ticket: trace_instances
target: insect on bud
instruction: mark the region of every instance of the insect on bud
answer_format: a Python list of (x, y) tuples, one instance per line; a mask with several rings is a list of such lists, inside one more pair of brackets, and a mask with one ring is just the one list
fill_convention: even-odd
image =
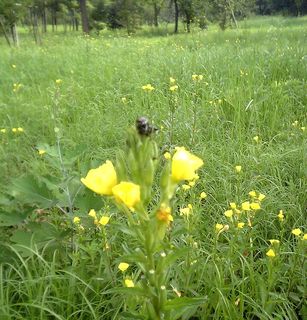
[(149, 121), (146, 117), (142, 116), (136, 120), (136, 128), (139, 134), (141, 135), (150, 136), (150, 135), (158, 130), (155, 126), (151, 125)]

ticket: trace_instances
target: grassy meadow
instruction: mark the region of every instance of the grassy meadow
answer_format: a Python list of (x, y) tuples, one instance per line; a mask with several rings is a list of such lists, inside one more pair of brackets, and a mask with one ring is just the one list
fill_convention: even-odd
[[(307, 244), (306, 207), (306, 133), (307, 18), (253, 18), (242, 22), (237, 30), (230, 29), (223, 32), (214, 27), (204, 31), (194, 30), (174, 36), (163, 29), (157, 35), (150, 29), (141, 30), (135, 35), (106, 31), (86, 37), (76, 33), (50, 32), (42, 37), (42, 45), (36, 45), (31, 34), (20, 33), (20, 48), (9, 48), (3, 37), (0, 41), (0, 320), (23, 319), (253, 319), (306, 319), (306, 249)], [(163, 154), (168, 151), (173, 155), (175, 146), (184, 147), (205, 162), (198, 172), (199, 180), (178, 183), (171, 205), (173, 221), (167, 225), (166, 234), (154, 255), (155, 286), (159, 282), (158, 296), (163, 291), (166, 303), (165, 312), (154, 316), (146, 308), (149, 299), (144, 293), (148, 274), (136, 257), (142, 249), (123, 213), (108, 197), (100, 197), (79, 182), (91, 168), (96, 168), (107, 160), (115, 161), (116, 155), (125, 148), (128, 130), (140, 116), (146, 116), (158, 130), (154, 137), (159, 147), (159, 163), (148, 212), (153, 212), (160, 199), (159, 179), (165, 160)], [(165, 283), (161, 285), (158, 271), (159, 261), (169, 254), (167, 274), (163, 275)], [(94, 223), (88, 212), (94, 208), (99, 217), (107, 216), (111, 219), (106, 225)], [(129, 262), (129, 268), (123, 272), (117, 268), (121, 262)], [(141, 89), (149, 83), (154, 90)], [(150, 214), (149, 224), (153, 224), (155, 216)], [(127, 279), (133, 281), (134, 287), (130, 289)]]

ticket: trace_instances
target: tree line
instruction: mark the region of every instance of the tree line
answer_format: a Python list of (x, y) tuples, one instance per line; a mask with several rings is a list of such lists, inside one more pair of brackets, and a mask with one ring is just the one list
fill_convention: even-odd
[(186, 31), (190, 32), (192, 22), (204, 30), (210, 22), (217, 22), (223, 30), (230, 25), (237, 25), (237, 20), (252, 14), (266, 15), (279, 14), (299, 16), (307, 13), (307, 0), (0, 0), (0, 34), (4, 35), (9, 44), (18, 44), (18, 35), (16, 27), (18, 23), (22, 24), (32, 31), (36, 42), (40, 43), (40, 35), (48, 30), (47, 26), (51, 26), (52, 31), (57, 30), (57, 25), (63, 25), (64, 31), (77, 30), (82, 27), (83, 32), (88, 33), (92, 30), (99, 31), (106, 28), (114, 29), (125, 28), (129, 34), (134, 32), (144, 24), (158, 27), (161, 22), (174, 23), (174, 33), (179, 32), (179, 21), (183, 21)]

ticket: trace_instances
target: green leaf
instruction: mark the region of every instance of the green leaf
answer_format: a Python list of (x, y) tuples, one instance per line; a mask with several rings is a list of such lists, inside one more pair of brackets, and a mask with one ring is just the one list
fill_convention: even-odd
[(21, 223), (26, 219), (30, 212), (28, 211), (24, 212), (21, 213), (19, 212), (4, 213), (0, 213), (0, 226), (12, 226), (17, 225)]
[(121, 319), (125, 320), (124, 319), (128, 320), (129, 319), (133, 320), (136, 319), (145, 320), (148, 318), (146, 317), (145, 316), (130, 312), (122, 312), (120, 315), (120, 319)]
[(190, 307), (199, 306), (205, 303), (207, 299), (207, 297), (178, 297), (168, 301), (167, 302), (164, 307), (164, 308), (166, 311), (170, 311), (174, 309)]
[(121, 288), (114, 288), (107, 291), (105, 292), (108, 293), (118, 293), (128, 295), (138, 296), (145, 297), (143, 296), (150, 297), (150, 296), (144, 289), (136, 287), (129, 288), (127, 287), (123, 287)]

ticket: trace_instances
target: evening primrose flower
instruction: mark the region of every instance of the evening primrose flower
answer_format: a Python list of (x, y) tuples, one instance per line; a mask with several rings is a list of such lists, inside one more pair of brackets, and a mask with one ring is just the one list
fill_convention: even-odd
[(0, 132), (4, 134), (5, 133), (8, 131), (4, 128), (2, 129), (0, 129)]
[(155, 88), (150, 84), (146, 84), (148, 85), (143, 85), (142, 88), (144, 91), (150, 92), (154, 90)]
[(250, 211), (250, 202), (248, 201), (245, 202), (244, 201), (241, 205), (242, 210), (246, 211)]
[(103, 195), (111, 195), (112, 193), (112, 189), (117, 183), (117, 175), (113, 165), (111, 161), (107, 160), (104, 164), (95, 169), (90, 170), (85, 178), (81, 178), (81, 181), (85, 186), (93, 191), (98, 194)]
[(74, 225), (75, 224), (79, 224), (81, 220), (80, 219), (79, 217), (74, 217), (73, 220)]
[(12, 64), (12, 68), (15, 69), (16, 69), (16, 65), (14, 64)]
[(260, 193), (258, 197), (259, 202), (260, 201), (263, 201), (264, 200), (266, 196), (264, 194)]
[(236, 209), (237, 208), (236, 203), (232, 202), (230, 204), (230, 208), (232, 209)]
[(17, 130), (19, 132), (24, 132), (24, 129), (20, 127), (18, 127)]
[(231, 218), (233, 215), (233, 211), (231, 210), (226, 210), (224, 213), (224, 214), (227, 218)]
[(61, 79), (56, 79), (55, 82), (58, 86), (59, 85), (63, 82)]
[(172, 85), (174, 86), (170, 86), (169, 90), (172, 92), (174, 92), (178, 90), (178, 85)]
[(174, 155), (172, 159), (172, 161), (171, 176), (174, 181), (177, 182), (184, 180), (195, 180), (195, 171), (200, 168), (203, 164), (203, 163), (202, 159), (201, 159), (187, 151), (183, 148), (177, 148), (177, 150)]
[(125, 272), (129, 267), (130, 265), (128, 263), (122, 262), (118, 265), (118, 269), (122, 272)]
[(298, 236), (302, 233), (301, 229), (297, 228), (295, 229), (294, 229), (290, 232), (296, 236)]
[(125, 281), (124, 282), (126, 287), (130, 288), (135, 286), (133, 281), (130, 279), (125, 279)]
[(274, 250), (273, 249), (269, 249), (266, 253), (266, 255), (270, 258), (274, 258), (276, 255)]
[(242, 169), (242, 166), (238, 165), (236, 166), (235, 167), (235, 171), (238, 173), (240, 173)]
[(195, 81), (201, 81), (203, 79), (203, 75), (201, 75), (193, 74), (192, 76), (192, 80)]
[(215, 231), (218, 232), (222, 230), (224, 226), (225, 225), (217, 223), (215, 226)]
[(106, 216), (102, 216), (98, 222), (98, 224), (103, 226), (107, 225), (110, 219), (110, 217)]
[(15, 133), (17, 132), (17, 128), (12, 128), (12, 132)]
[(245, 223), (243, 222), (239, 222), (237, 225), (237, 227), (238, 229), (242, 229), (244, 227)]
[(307, 234), (304, 234), (302, 240), (307, 240)]
[(165, 223), (168, 225), (173, 221), (173, 216), (171, 214), (171, 208), (165, 204), (163, 203), (162, 203), (159, 209), (156, 214), (156, 217), (158, 221)]
[(177, 81), (172, 77), (169, 78), (170, 84), (173, 84)]
[(171, 154), (169, 152), (165, 152), (163, 155), (166, 160), (170, 160), (171, 158)]
[(280, 210), (277, 216), (280, 221), (282, 222), (284, 219), (284, 217), (283, 210)]
[(305, 126), (302, 126), (300, 129), (304, 132), (306, 128)]
[(270, 239), (269, 241), (271, 245), (279, 245), (280, 243), (280, 241), (276, 239)]
[(126, 97), (122, 97), (121, 99), (122, 103), (126, 104), (125, 103), (127, 102), (127, 98)]
[(91, 209), (88, 214), (89, 216), (95, 219), (97, 219), (96, 211), (93, 209)]
[(38, 152), (39, 155), (42, 155), (46, 153), (46, 151), (42, 149), (39, 149)]
[(256, 192), (253, 190), (248, 193), (252, 198), (256, 198), (257, 196)]
[(260, 210), (261, 209), (260, 204), (256, 202), (252, 202), (251, 204), (250, 202), (250, 208), (253, 210)]
[(191, 209), (190, 207), (186, 207), (184, 208), (180, 208), (180, 215), (187, 216), (189, 216), (191, 213)]
[(208, 195), (204, 192), (201, 192), (200, 197), (200, 199), (205, 199), (207, 196)]
[(112, 189), (113, 195), (114, 195), (116, 200), (120, 203), (124, 203), (128, 208), (132, 208), (141, 201), (140, 196), (140, 186), (131, 182), (127, 182), (123, 181), (113, 187)]
[(254, 136), (253, 139), (256, 143), (259, 143), (259, 136), (257, 135), (258, 136)]
[(182, 189), (186, 191), (190, 189), (191, 188), (190, 185), (184, 184), (182, 185)]

